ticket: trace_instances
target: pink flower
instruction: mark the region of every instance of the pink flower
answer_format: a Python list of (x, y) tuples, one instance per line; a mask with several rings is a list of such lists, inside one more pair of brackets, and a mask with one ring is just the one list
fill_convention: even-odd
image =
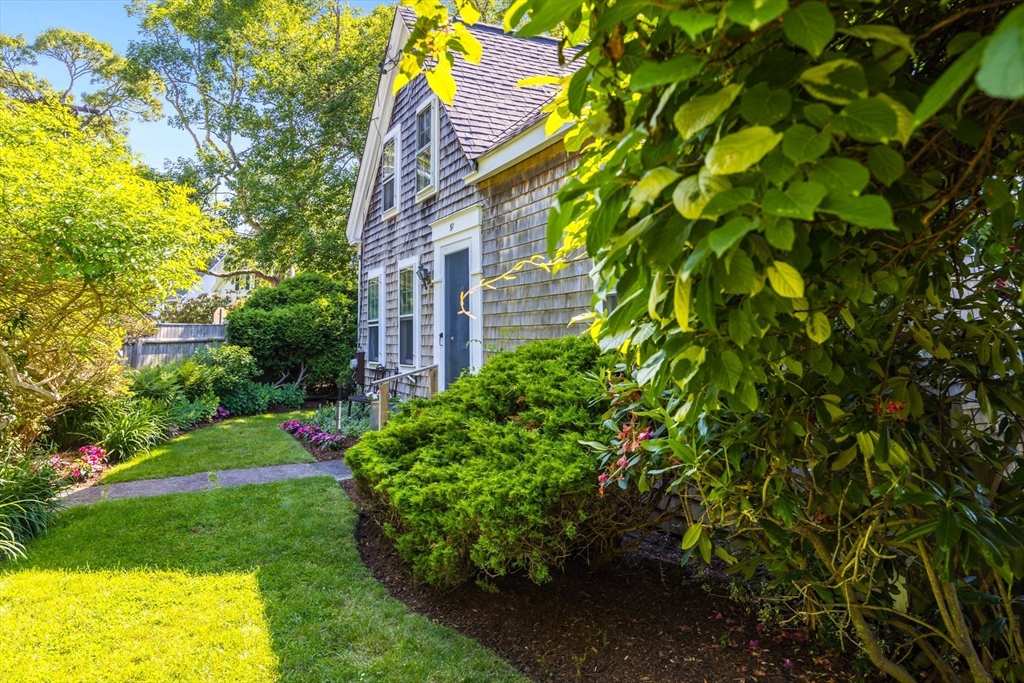
[(624, 469), (628, 467), (628, 460), (626, 456), (622, 456), (617, 462), (616, 464), (619, 469)]
[(755, 649), (759, 647), (759, 640), (753, 639), (749, 641), (749, 648), (751, 649)]
[(77, 468), (73, 470), (72, 475), (72, 476), (76, 477), (80, 477), (81, 475), (81, 470)]
[(792, 668), (794, 665), (793, 661), (787, 658), (783, 660), (783, 666), (787, 668)]
[(49, 461), (52, 467), (56, 467), (60, 465), (61, 461), (59, 456), (55, 455), (53, 455), (50, 459)]
[(1012, 253), (1017, 253), (1020, 251), (1019, 247), (1015, 246), (1010, 246), (1008, 250)]
[(647, 429), (638, 434), (637, 441), (640, 442), (645, 441), (651, 439), (653, 435), (653, 431), (651, 429)]
[(720, 612), (716, 614), (714, 618), (716, 620), (723, 620), (724, 618), (723, 614)]
[(759, 623), (757, 623), (755, 628), (758, 635), (759, 635), (763, 634), (765, 629), (763, 624)]
[(598, 480), (602, 487), (606, 484), (609, 478), (609, 476), (607, 473), (603, 473), (599, 475)]

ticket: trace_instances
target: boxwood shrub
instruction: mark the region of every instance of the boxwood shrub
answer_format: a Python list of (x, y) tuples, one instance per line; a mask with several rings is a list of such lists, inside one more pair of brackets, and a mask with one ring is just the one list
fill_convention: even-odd
[(348, 451), (345, 459), (354, 471), (360, 491), (404, 558), (412, 564), (417, 574), (434, 585), (451, 586), (478, 575), (494, 576), (521, 569), (538, 583), (549, 579), (549, 571), (603, 536), (598, 529), (614, 516), (614, 505), (597, 495), (595, 455), (579, 442), (593, 439), (606, 406), (600, 374), (605, 364), (596, 345), (588, 338), (568, 338), (532, 343), (494, 357), (475, 375), (463, 376), (446, 391), (430, 400), (412, 400), (380, 431), (366, 433), (360, 443)]

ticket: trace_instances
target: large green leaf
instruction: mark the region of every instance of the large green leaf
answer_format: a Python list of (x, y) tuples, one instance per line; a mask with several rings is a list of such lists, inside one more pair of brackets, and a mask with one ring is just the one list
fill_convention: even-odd
[(836, 157), (830, 157), (819, 160), (810, 176), (811, 180), (819, 183), (826, 187), (830, 193), (838, 196), (847, 195), (857, 195), (867, 186), (870, 177), (867, 169), (859, 163), (851, 159)]
[(724, 137), (717, 142), (709, 151), (705, 160), (706, 167), (715, 175), (739, 173), (746, 170), (758, 162), (781, 141), (782, 135), (765, 126), (754, 126)]
[(664, 166), (650, 169), (632, 189), (630, 197), (631, 201), (629, 212), (630, 217), (637, 215), (644, 205), (651, 203), (658, 197), (665, 188), (679, 178), (680, 174), (672, 169)]
[(783, 89), (773, 90), (766, 84), (762, 82), (746, 90), (741, 99), (740, 109), (742, 118), (752, 125), (760, 125), (771, 126), (785, 118), (791, 110), (792, 98), (789, 92)]
[(865, 24), (852, 26), (840, 29), (840, 32), (849, 35), (865, 40), (879, 40), (900, 48), (906, 51), (911, 56), (916, 56), (910, 37), (894, 26), (883, 24)]
[(1000, 23), (995, 33), (990, 37), (981, 57), (980, 66), (976, 75), (976, 82), (979, 88), (992, 97), (1015, 100), (1024, 99), (1024, 4), (1010, 12)]
[(689, 54), (682, 54), (663, 62), (645, 62), (630, 76), (630, 89), (636, 91), (648, 90), (654, 87), (687, 80), (700, 72), (703, 62)]
[(805, 324), (806, 332), (809, 339), (818, 343), (822, 343), (830, 337), (831, 333), (831, 323), (826, 315), (816, 311), (809, 316)]
[(886, 185), (890, 185), (902, 176), (904, 172), (904, 161), (902, 156), (896, 151), (885, 145), (878, 145), (868, 149), (868, 161), (872, 174), (881, 182)]
[(674, 117), (674, 123), (683, 140), (687, 140), (711, 124), (724, 112), (728, 109), (742, 90), (742, 84), (733, 84), (725, 87), (713, 94), (696, 97), (679, 107)]
[(831, 13), (825, 5), (819, 2), (803, 2), (800, 6), (787, 10), (783, 17), (783, 30), (787, 38), (796, 45), (803, 48), (816, 58), (820, 56), (824, 49), (832, 39), (835, 33), (835, 20)]
[(939, 514), (935, 530), (936, 538), (940, 549), (944, 551), (950, 551), (955, 547), (960, 538), (963, 528), (962, 522), (952, 509), (947, 507)]
[(757, 225), (747, 217), (740, 216), (728, 221), (724, 226), (714, 229), (708, 236), (709, 247), (719, 257), (735, 244)]
[(839, 197), (831, 196), (825, 199), (819, 207), (820, 211), (833, 214), (848, 222), (861, 227), (890, 230), (894, 230), (892, 210), (887, 200), (879, 195), (868, 195), (856, 197)]
[(984, 38), (976, 43), (947, 69), (943, 73), (929, 89), (921, 100), (914, 112), (913, 125), (915, 129), (927, 121), (946, 105), (953, 96), (968, 80), (978, 67), (988, 39)]
[(706, 218), (714, 218), (730, 212), (742, 206), (750, 203), (753, 198), (754, 192), (753, 188), (747, 187), (738, 187), (725, 190), (714, 195), (703, 208), (702, 216)]
[(799, 271), (790, 264), (780, 261), (776, 261), (767, 268), (768, 279), (772, 287), (780, 296), (788, 298), (800, 298), (804, 296), (804, 281)]
[(669, 20), (673, 25), (682, 29), (688, 34), (691, 39), (695, 39), (702, 33), (715, 26), (717, 22), (717, 14), (701, 11), (697, 9), (680, 9), (669, 14)]
[(827, 131), (820, 132), (804, 124), (796, 124), (786, 129), (782, 142), (782, 152), (795, 163), (798, 164), (818, 158), (828, 151), (831, 140), (831, 134)]
[(876, 98), (864, 98), (852, 102), (845, 107), (839, 118), (839, 123), (848, 134), (856, 140), (863, 142), (882, 142), (897, 135), (898, 118), (894, 109), (884, 102)]
[(809, 221), (813, 220), (815, 210), (828, 193), (827, 189), (821, 184), (814, 182), (796, 182), (789, 185), (784, 191), (773, 188), (767, 191), (762, 201), (762, 209), (766, 214)]
[(845, 105), (868, 94), (867, 80), (863, 69), (857, 62), (843, 58), (833, 60), (806, 70), (799, 77), (800, 83), (816, 98), (836, 104)]
[(787, 9), (787, 0), (758, 0), (754, 3), (750, 0), (729, 0), (724, 9), (726, 17), (732, 21), (747, 26), (750, 30), (755, 31), (765, 24), (775, 19)]

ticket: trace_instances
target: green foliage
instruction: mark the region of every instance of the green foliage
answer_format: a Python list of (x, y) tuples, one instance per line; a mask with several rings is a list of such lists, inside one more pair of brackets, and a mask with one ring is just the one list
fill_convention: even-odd
[[(86, 34), (55, 27), (43, 30), (30, 45), (22, 36), (0, 35), (0, 91), (13, 99), (25, 101), (54, 100), (74, 110), (82, 127), (88, 127), (101, 132), (116, 128), (126, 133), (130, 119), (157, 120), (161, 112), (160, 95), (163, 89), (156, 76), (114, 52), (111, 46)], [(40, 78), (28, 68), (36, 65), (40, 58), (57, 62), (69, 74), (69, 81), (54, 87), (44, 79)], [(81, 104), (77, 104), (74, 93), (87, 81), (98, 89), (81, 93)]]
[(214, 393), (222, 398), (233, 391), (237, 385), (250, 381), (258, 375), (260, 371), (255, 360), (249, 350), (240, 346), (228, 344), (220, 346), (207, 347), (191, 358), (198, 363), (211, 369), (212, 375), (210, 386)]
[(15, 440), (4, 438), (0, 448), (0, 559), (21, 555), (24, 543), (46, 531), (59, 507), (56, 497), (62, 487), (61, 479), (48, 461), (38, 454), (26, 454), (20, 450)]
[[(209, 355), (201, 353), (194, 357), (162, 365), (143, 368), (129, 373), (130, 388), (135, 395), (169, 403), (182, 398), (191, 401), (211, 394), (214, 390), (214, 382), (222, 372), (216, 361), (205, 362)], [(231, 355), (232, 351), (215, 353), (214, 358)]]
[(356, 329), (356, 295), (355, 282), (318, 273), (306, 273), (284, 280), (278, 287), (257, 289), (242, 307), (228, 315), (227, 332), (231, 344), (248, 347), (262, 372), (301, 382), (307, 381), (315, 384), (333, 383), (348, 373), (349, 363), (354, 354)]
[(305, 401), (306, 397), (306, 392), (300, 385), (294, 384), (287, 384), (280, 387), (273, 388), (270, 402), (272, 406), (293, 409), (299, 409)]
[(354, 277), (350, 264), (352, 251), (345, 239), (345, 226), (379, 77), (379, 63), (389, 35), (394, 10), (382, 6), (364, 15), (332, 0), (200, 0), (136, 0), (129, 4), (129, 13), (140, 21), (140, 39), (131, 46), (130, 59), (144, 69), (156, 72), (166, 89), (176, 124), (193, 134), (197, 164), (171, 170), (173, 175), (197, 187), (220, 188), (205, 207), (224, 216), (229, 225), (246, 225), (245, 234), (236, 235), (232, 243), (232, 260), (256, 266), (271, 275), (284, 274), (290, 267)]
[[(1024, 203), (1020, 175), (1024, 134), (1024, 8), (959, 1), (812, 2), (808, 1), (667, 3), (523, 0), (505, 18), (524, 37), (562, 26), (579, 70), (561, 79), (561, 93), (547, 109), (549, 131), (574, 122), (565, 145), (583, 151), (578, 170), (561, 190), (548, 219), (548, 244), (568, 252), (584, 248), (593, 259), (599, 296), (615, 289), (620, 305), (593, 327), (604, 348), (626, 350), (641, 397), (634, 414), (664, 436), (645, 448), (628, 479), (639, 487), (669, 486), (696, 493), (705, 511), (683, 543), (707, 558), (717, 549), (738, 559), (737, 572), (764, 564), (811, 612), (848, 620), (876, 668), (904, 683), (914, 681), (910, 660), (946, 681), (1024, 680), (1018, 601), (1024, 558), (1024, 520), (1019, 497), (1024, 425), (1021, 292)], [(878, 632), (900, 633), (916, 659), (882, 647)], [(411, 41), (421, 50), (433, 36), (413, 31)]]
[(584, 337), (532, 343), (495, 357), (475, 375), (466, 375), (430, 401), (412, 401), (380, 431), (367, 433), (345, 456), (363, 490), (377, 503), (379, 515), (400, 551), (422, 577), (433, 584), (451, 586), (478, 574), (501, 575), (511, 570), (523, 570), (537, 583), (549, 579), (549, 570), (601, 537), (600, 527), (615, 510), (595, 494), (591, 482), (595, 473), (593, 458), (578, 441), (595, 436), (591, 426), (600, 418), (602, 387), (595, 375), (600, 367), (598, 347)]
[(347, 415), (347, 408), (343, 405), (341, 427), (339, 431), (336, 419), (336, 409), (334, 404), (327, 404), (317, 409), (307, 422), (330, 434), (343, 434), (347, 436), (359, 437), (369, 430), (369, 416), (364, 414)]
[(94, 417), (86, 426), (92, 442), (102, 447), (111, 459), (123, 461), (128, 460), (148, 450), (163, 440), (170, 426), (168, 418), (168, 407), (163, 403), (146, 398), (111, 402), (99, 406)]
[(46, 419), (69, 406), (116, 393), (123, 379), (118, 354), (129, 331), (143, 319), (140, 311), (151, 310), (175, 290), (191, 287), (221, 237), (215, 223), (190, 203), (183, 188), (146, 179), (121, 137), (81, 127), (79, 121), (62, 105), (48, 101), (24, 103), (0, 95), (0, 187), (4, 188), (0, 218), (0, 371), (9, 379), (18, 420), (16, 436), (26, 443), (35, 438)]
[(252, 415), (261, 414), (267, 411), (274, 397), (274, 388), (271, 384), (258, 383), (251, 380), (243, 380), (218, 394), (221, 406), (228, 410), (233, 415)]
[(220, 403), (218, 397), (212, 394), (208, 394), (190, 401), (186, 398), (182, 397), (170, 404), (167, 409), (167, 422), (180, 430), (188, 430), (200, 423), (209, 421), (213, 418)]
[(160, 322), (177, 323), (210, 324), (213, 320), (215, 311), (219, 308), (229, 309), (235, 304), (230, 297), (223, 295), (201, 294), (191, 298), (163, 304), (159, 312)]

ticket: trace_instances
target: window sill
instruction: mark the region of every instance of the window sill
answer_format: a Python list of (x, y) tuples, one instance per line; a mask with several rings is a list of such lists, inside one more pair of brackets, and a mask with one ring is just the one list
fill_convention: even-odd
[(383, 212), (382, 213), (382, 220), (386, 221), (397, 216), (400, 212), (400, 208), (396, 207)]
[(436, 195), (437, 191), (436, 185), (433, 185), (417, 193), (416, 198), (416, 203), (420, 203)]

